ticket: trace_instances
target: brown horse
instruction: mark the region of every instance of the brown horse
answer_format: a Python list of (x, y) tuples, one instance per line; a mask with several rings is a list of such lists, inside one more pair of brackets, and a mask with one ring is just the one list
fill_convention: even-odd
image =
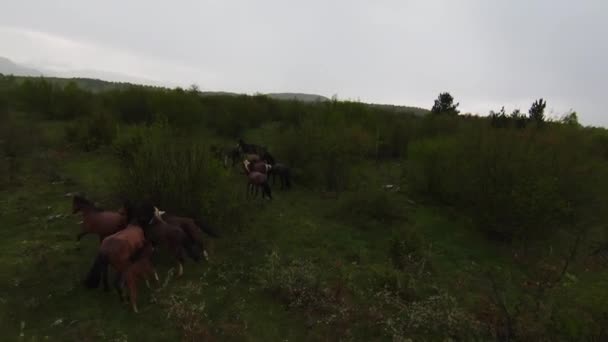
[[(262, 188), (262, 199), (266, 194), (271, 200), (272, 197), (267, 175), (264, 173), (252, 170), (251, 167), (253, 164), (247, 160), (244, 160), (242, 164), (244, 173), (248, 176), (247, 191), (247, 195), (254, 195), (256, 198), (260, 188)], [(255, 194), (253, 193), (255, 189)]]
[(151, 243), (146, 242), (137, 256), (132, 257), (133, 261), (122, 274), (122, 275), (119, 281), (120, 283), (118, 289), (121, 300), (123, 300), (122, 292), (122, 288), (127, 287), (129, 291), (129, 297), (132, 308), (136, 314), (138, 312), (137, 303), (137, 281), (145, 280), (147, 287), (150, 288), (149, 281), (149, 277), (154, 276), (158, 284), (160, 281), (151, 260), (152, 255), (154, 251), (154, 248)]
[(248, 168), (252, 171), (260, 172), (261, 173), (265, 174), (269, 174), (272, 168), (272, 166), (263, 161), (258, 161), (260, 162), (255, 162), (250, 164)]
[(198, 262), (200, 259), (200, 255), (195, 249), (190, 237), (178, 226), (167, 223), (162, 217), (163, 212), (154, 207), (154, 218), (150, 221), (150, 225), (146, 231), (146, 238), (151, 241), (153, 245), (157, 246), (161, 245), (168, 249), (170, 253), (174, 256), (178, 264), (178, 277), (181, 277), (183, 273), (184, 254), (187, 253), (193, 260)]
[[(130, 203), (126, 203), (123, 207), (128, 224), (125, 228), (103, 239), (100, 246), (95, 260), (85, 280), (85, 285), (89, 288), (97, 288), (103, 277), (104, 290), (109, 291), (108, 278), (108, 271), (109, 265), (113, 267), (117, 273), (116, 281), (132, 262), (132, 258), (144, 246), (145, 240), (144, 229), (153, 217), (154, 211), (153, 206), (145, 204), (134, 208)], [(115, 281), (115, 285), (119, 284)]]
[(204, 244), (202, 231), (211, 236), (216, 238), (219, 237), (217, 233), (206, 224), (198, 220), (187, 217), (183, 217), (169, 214), (162, 211), (158, 211), (160, 218), (169, 224), (180, 227), (188, 236), (191, 242), (202, 251), (204, 257), (208, 261), (208, 254)]
[[(248, 175), (248, 194), (254, 195), (254, 197), (257, 197), (258, 192), (261, 187), (262, 191), (262, 199), (266, 196), (270, 199), (272, 199), (271, 190), (267, 180), (268, 180), (266, 174), (255, 171), (251, 171)], [(255, 189), (255, 194), (253, 193)]]
[(100, 242), (106, 237), (124, 228), (127, 223), (127, 219), (126, 215), (116, 212), (104, 210), (95, 206), (93, 203), (81, 196), (77, 195), (73, 197), (73, 214), (80, 212), (82, 213), (82, 232), (78, 234), (77, 238), (78, 242), (85, 234), (98, 234)]

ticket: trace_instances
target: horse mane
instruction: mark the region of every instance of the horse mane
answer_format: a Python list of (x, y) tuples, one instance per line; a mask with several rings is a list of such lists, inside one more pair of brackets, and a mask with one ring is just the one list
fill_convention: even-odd
[(73, 199), (74, 199), (74, 202), (83, 207), (86, 207), (94, 210), (99, 212), (104, 211), (103, 209), (96, 206), (95, 205), (94, 203), (84, 197), (80, 195), (75, 195)]

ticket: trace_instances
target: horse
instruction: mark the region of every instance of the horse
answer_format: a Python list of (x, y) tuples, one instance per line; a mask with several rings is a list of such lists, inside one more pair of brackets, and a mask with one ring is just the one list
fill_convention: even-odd
[(291, 189), (291, 170), (287, 165), (279, 163), (275, 163), (269, 171), (268, 176), (272, 178), (272, 184), (275, 185), (276, 177), (279, 176), (282, 191), (284, 188)]
[(178, 265), (178, 277), (181, 277), (183, 273), (183, 264), (185, 261), (184, 252), (196, 262), (200, 261), (200, 255), (195, 250), (193, 242), (187, 234), (178, 226), (167, 223), (162, 217), (163, 212), (154, 206), (154, 215), (146, 232), (146, 239), (150, 240), (154, 246), (162, 245), (169, 250), (169, 251), (177, 261)]
[(160, 218), (169, 224), (180, 227), (188, 236), (192, 242), (198, 246), (203, 253), (206, 260), (208, 260), (208, 254), (205, 248), (203, 240), (202, 232), (206, 232), (209, 236), (217, 238), (219, 236), (214, 230), (209, 227), (209, 225), (202, 222), (188, 217), (182, 217), (169, 214), (163, 211), (159, 211)]
[(254, 162), (249, 164), (248, 167), (249, 170), (259, 172), (268, 175), (273, 167), (271, 165), (263, 161), (257, 161), (259, 162)]
[(77, 235), (77, 240), (80, 241), (83, 236), (87, 234), (98, 234), (100, 242), (106, 237), (122, 229), (127, 225), (127, 217), (119, 212), (109, 211), (96, 207), (93, 203), (81, 196), (77, 195), (73, 197), (73, 210), (71, 214), (82, 213), (82, 232)]
[(266, 162), (268, 164), (273, 165), (277, 162), (275, 162), (275, 158), (267, 151), (264, 151), (261, 155), (260, 157), (262, 161)]
[(238, 139), (237, 147), (241, 153), (246, 154), (256, 154), (260, 155), (267, 151), (266, 147), (253, 144), (249, 144), (245, 143), (242, 139)]
[(152, 218), (154, 213), (152, 207), (144, 205), (135, 209), (129, 204), (124, 205), (127, 215), (127, 227), (103, 239), (98, 250), (95, 260), (85, 280), (85, 286), (91, 289), (98, 287), (101, 280), (103, 280), (104, 290), (109, 292), (108, 277), (108, 271), (109, 265), (113, 267), (117, 274), (115, 285), (116, 287), (121, 274), (130, 266), (133, 256), (144, 247), (145, 239), (144, 230)]
[(137, 282), (143, 279), (145, 282), (148, 288), (150, 288), (149, 277), (154, 276), (159, 285), (160, 281), (151, 260), (152, 255), (154, 251), (154, 248), (150, 242), (146, 242), (140, 251), (136, 255), (132, 257), (132, 263), (128, 266), (119, 279), (119, 284), (117, 288), (121, 301), (124, 301), (122, 290), (125, 286), (129, 291), (129, 297), (132, 308), (135, 313), (138, 313), (137, 303)]

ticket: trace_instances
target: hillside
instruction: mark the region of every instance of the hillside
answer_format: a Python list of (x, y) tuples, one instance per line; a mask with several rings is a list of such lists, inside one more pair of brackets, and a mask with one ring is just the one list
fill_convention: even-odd
[(19, 65), (7, 58), (0, 56), (0, 74), (8, 75), (23, 76), (42, 76), (41, 72), (37, 70)]

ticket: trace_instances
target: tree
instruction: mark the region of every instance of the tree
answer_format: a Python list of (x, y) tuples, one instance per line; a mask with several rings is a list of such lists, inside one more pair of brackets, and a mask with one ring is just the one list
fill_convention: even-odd
[(440, 93), (438, 99), (436, 99), (431, 111), (435, 114), (439, 114), (458, 115), (460, 110), (457, 110), (459, 103), (454, 104), (454, 98), (447, 92), (443, 93)]
[(526, 117), (519, 109), (515, 109), (510, 115), (510, 119), (515, 123), (515, 127), (520, 128), (525, 128), (527, 122), (527, 118)]
[(571, 126), (580, 126), (578, 119), (577, 113), (575, 111), (571, 111), (571, 112), (564, 115), (560, 120), (563, 124)]
[(506, 112), (504, 106), (503, 106), (499, 112), (490, 111), (489, 115), (491, 120), (491, 124), (493, 127), (500, 128), (504, 128), (508, 126), (509, 122), (509, 117), (507, 117)]
[(533, 103), (529, 111), (529, 119), (534, 122), (538, 124), (542, 124), (545, 120), (544, 111), (546, 107), (546, 101), (545, 101), (541, 98)]

